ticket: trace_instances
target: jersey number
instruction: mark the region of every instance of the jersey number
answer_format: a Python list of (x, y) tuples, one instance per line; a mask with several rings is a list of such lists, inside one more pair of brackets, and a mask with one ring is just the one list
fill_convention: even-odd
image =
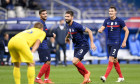
[(115, 48), (112, 55), (115, 55), (116, 50)]
[(109, 31), (113, 31), (113, 27), (111, 25), (111, 30)]
[(111, 22), (111, 30), (109, 31), (113, 31), (113, 22)]

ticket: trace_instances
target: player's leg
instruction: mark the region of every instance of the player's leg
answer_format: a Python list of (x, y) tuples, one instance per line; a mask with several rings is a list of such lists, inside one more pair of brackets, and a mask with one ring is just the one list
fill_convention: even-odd
[(43, 75), (44, 73), (45, 75), (44, 83), (46, 83), (46, 80), (48, 83), (48, 80), (50, 84), (52, 82), (47, 78), (49, 78), (50, 70), (50, 59), (51, 61), (50, 55), (50, 51), (47, 49), (38, 49), (39, 57), (41, 62), (45, 62), (41, 68), (39, 73), (35, 80), (35, 82), (36, 82), (40, 83), (38, 82), (42, 83), (43, 81), (42, 82), (41, 78)]
[(77, 68), (79, 72), (84, 78), (83, 84), (89, 82), (88, 79), (89, 81), (90, 73), (84, 66), (81, 62), (81, 61), (86, 53), (87, 53), (89, 48), (87, 47), (81, 47), (83, 48), (78, 48), (74, 50), (74, 57), (72, 63), (73, 61), (73, 63)]
[(45, 76), (44, 83), (48, 83), (51, 84), (55, 82), (53, 82), (49, 79), (50, 71), (50, 61), (47, 61), (46, 63), (48, 66), (47, 70), (45, 72)]
[(20, 63), (18, 62), (14, 62), (14, 63), (13, 76), (14, 76), (15, 84), (20, 84), (20, 80), (21, 76), (20, 71)]
[[(15, 43), (17, 41), (11, 40), (10, 40), (8, 44), (8, 48), (11, 56), (11, 62), (14, 63), (13, 76), (14, 76), (15, 84), (20, 84), (20, 76), (21, 78), (20, 73), (20, 65), (19, 60), (20, 62), (20, 56), (19, 56), (17, 48), (16, 49), (17, 46), (17, 43)], [(14, 45), (15, 44), (16, 44), (16, 46)]]
[(67, 66), (66, 53), (66, 46), (67, 45), (63, 44), (61, 46), (63, 50), (64, 58), (64, 65)]
[(44, 75), (47, 70), (49, 66), (49, 64), (47, 64), (48, 58), (48, 52), (47, 54), (48, 50), (49, 49), (43, 49), (39, 48), (38, 51), (39, 56), (40, 60), (40, 62), (44, 62), (44, 63), (39, 72), (37, 78), (36, 76), (35, 82), (40, 83), (44, 83), (41, 78), (43, 75), (43, 73)]
[(35, 74), (35, 63), (27, 63), (28, 66), (27, 71), (28, 84), (34, 84)]
[(119, 63), (117, 58), (115, 58), (114, 61), (114, 66), (119, 76), (118, 80), (115, 82), (120, 82), (124, 81), (123, 75), (122, 75)]
[(104, 76), (101, 76), (102, 83), (103, 82), (105, 82), (112, 69), (113, 65), (114, 58), (112, 54), (113, 52), (113, 47), (109, 45), (107, 45), (107, 47), (109, 55), (109, 60), (106, 72)]
[(106, 79), (107, 79), (107, 78), (111, 71), (113, 66), (114, 57), (113, 56), (109, 56), (109, 61), (107, 69), (105, 75), (104, 75)]

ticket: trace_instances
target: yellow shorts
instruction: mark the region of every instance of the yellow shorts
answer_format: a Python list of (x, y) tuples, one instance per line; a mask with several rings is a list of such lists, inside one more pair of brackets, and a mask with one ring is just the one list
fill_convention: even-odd
[(13, 38), (15, 37), (11, 38), (11, 39), (8, 44), (8, 47), (12, 60), (11, 62), (13, 63), (16, 62), (20, 62), (33, 63), (33, 56), (31, 52), (30, 48), (25, 40), (21, 38)]

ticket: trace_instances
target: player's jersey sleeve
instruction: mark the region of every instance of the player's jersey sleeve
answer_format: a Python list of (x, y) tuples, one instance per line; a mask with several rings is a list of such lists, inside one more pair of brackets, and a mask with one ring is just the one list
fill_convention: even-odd
[(102, 26), (106, 27), (107, 25), (107, 20), (106, 18)]
[(46, 36), (46, 33), (42, 31), (38, 39), (41, 41), (41, 44), (42, 42)]
[(86, 28), (87, 27), (83, 27), (81, 24), (77, 24), (76, 27), (77, 30), (80, 31), (85, 32)]
[(125, 23), (121, 18), (120, 20), (120, 24), (121, 28), (124, 28), (126, 26)]

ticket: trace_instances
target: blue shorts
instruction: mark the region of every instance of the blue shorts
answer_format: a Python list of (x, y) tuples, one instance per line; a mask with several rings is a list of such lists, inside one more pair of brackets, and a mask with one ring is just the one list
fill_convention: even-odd
[(74, 51), (74, 57), (79, 58), (79, 60), (82, 60), (85, 54), (88, 52), (89, 48), (90, 47), (85, 46), (87, 47), (83, 47), (75, 48)]
[(40, 62), (46, 62), (51, 60), (50, 54), (50, 50), (49, 49), (45, 49), (39, 48), (38, 51)]
[(113, 57), (117, 58), (118, 50), (120, 49), (120, 45), (112, 45), (108, 44), (107, 47), (109, 56), (113, 56)]

